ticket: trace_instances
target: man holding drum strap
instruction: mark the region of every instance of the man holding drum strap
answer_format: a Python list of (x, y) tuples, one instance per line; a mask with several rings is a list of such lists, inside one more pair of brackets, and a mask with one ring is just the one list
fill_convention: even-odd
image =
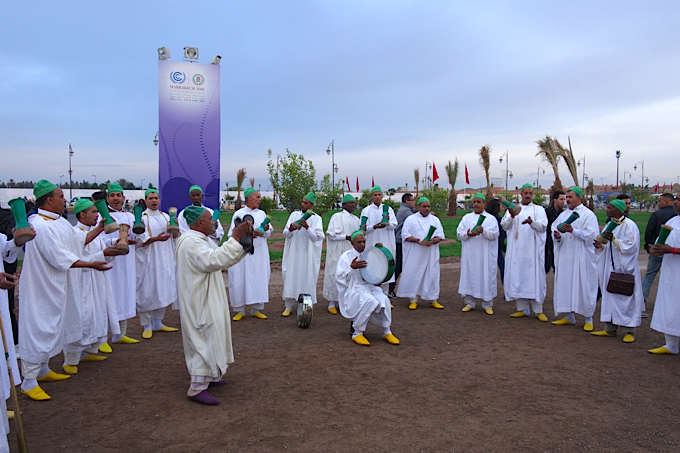
[(351, 240), (351, 236), (353, 232), (359, 229), (360, 221), (358, 217), (352, 214), (356, 209), (356, 200), (352, 195), (346, 194), (342, 200), (342, 211), (336, 213), (331, 217), (326, 234), (327, 240), (327, 248), (323, 290), (323, 295), (325, 299), (329, 301), (328, 312), (334, 315), (337, 314), (336, 304), (339, 300), (338, 292), (335, 280), (335, 274), (338, 261), (341, 255), (352, 248)]
[[(316, 201), (316, 195), (310, 191), (303, 199), (301, 203), (301, 210), (291, 213), (283, 233), (285, 241), (282, 264), (282, 272), (284, 284), (283, 297), (285, 304), (284, 317), (290, 316), (292, 309), (297, 303), (297, 299), (300, 294), (310, 294), (314, 305), (317, 301), (316, 294), (316, 288), (320, 267), (322, 248), (324, 236), (322, 221), (321, 217), (311, 211)], [(308, 211), (312, 214), (305, 221), (303, 217)]]
[(545, 252), (546, 232), (548, 221), (544, 208), (533, 203), (534, 190), (532, 184), (523, 184), (521, 191), (521, 210), (517, 215), (513, 215), (512, 209), (507, 209), (500, 226), (507, 232), (507, 251), (505, 259), (504, 292), (506, 301), (515, 301), (517, 311), (509, 316), (516, 318), (529, 316), (533, 310), (538, 320), (544, 322), (548, 320), (543, 311), (543, 303), (546, 295), (545, 258)]
[(445, 237), (440, 220), (431, 213), (430, 202), (428, 198), (422, 196), (417, 202), (418, 212), (406, 218), (403, 224), (401, 232), (403, 240), (403, 271), (397, 291), (397, 297), (408, 297), (410, 301), (409, 308), (414, 311), (417, 307), (418, 295), (424, 300), (431, 301), (430, 306), (439, 309), (445, 308), (437, 302), (439, 296), (440, 288), (439, 244)]
[[(598, 278), (595, 251), (593, 244), (599, 232), (597, 217), (582, 202), (582, 189), (578, 187), (572, 187), (567, 191), (566, 198), (568, 208), (560, 214), (551, 227), (554, 240), (555, 278), (553, 302), (556, 316), (561, 313), (567, 314), (564, 318), (551, 323), (555, 325), (575, 325), (575, 312), (586, 317), (583, 329), (589, 332), (593, 330), (593, 317), (596, 307), (598, 287)], [(572, 213), (577, 213), (579, 217), (570, 224), (566, 221), (572, 216)]]
[[(483, 193), (476, 193), (473, 198), (473, 212), (466, 214), (461, 220), (457, 229), (457, 236), (462, 245), (461, 258), (461, 271), (459, 283), (459, 294), (464, 298), (465, 306), (461, 311), (468, 312), (474, 309), (476, 305), (476, 299), (481, 299), (486, 314), (493, 315), (493, 299), (497, 294), (497, 262), (499, 229), (498, 222), (493, 215), (483, 215), (486, 204), (485, 197)], [(480, 216), (486, 217), (480, 220)]]
[(371, 345), (364, 335), (366, 327), (369, 321), (383, 327), (383, 337), (388, 343), (398, 345), (399, 341), (391, 332), (391, 305), (389, 299), (379, 286), (369, 284), (362, 278), (361, 269), (367, 267), (367, 262), (359, 259), (366, 247), (366, 238), (360, 229), (351, 234), (352, 249), (344, 253), (339, 259), (335, 275), (341, 313), (344, 317), (353, 321), (352, 326), (354, 330), (351, 340), (360, 345)]
[[(367, 217), (366, 230), (366, 247), (371, 247), (378, 243), (382, 243), (390, 252), (394, 256), (396, 256), (396, 248), (395, 231), (398, 223), (395, 215), (391, 207), (382, 205), (383, 195), (381, 188), (376, 185), (371, 190), (371, 203), (361, 211), (361, 217)], [(395, 278), (393, 275), (389, 281), (382, 284), (383, 291), (387, 296), (389, 288), (389, 284), (395, 282)], [(384, 221), (384, 213), (386, 207), (387, 209), (387, 221)]]
[[(201, 187), (197, 185), (192, 185), (189, 190), (189, 197), (193, 206), (202, 207), (210, 212), (212, 217), (213, 210), (203, 205), (202, 201), (204, 197), (203, 191)], [(216, 228), (214, 233), (209, 236), (218, 246), (224, 235), (224, 228), (218, 220), (215, 225)], [(177, 219), (181, 234), (190, 229), (184, 216), (184, 210), (178, 214)]]

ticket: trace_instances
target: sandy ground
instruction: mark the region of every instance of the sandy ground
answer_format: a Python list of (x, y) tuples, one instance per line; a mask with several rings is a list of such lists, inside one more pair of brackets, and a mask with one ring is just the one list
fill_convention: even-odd
[[(367, 334), (371, 347), (360, 347), (349, 340), (349, 320), (328, 314), (322, 301), (317, 305), (310, 329), (298, 329), (295, 318), (282, 318), (280, 265), (273, 268), (270, 286), (271, 303), (264, 308), (268, 321), (248, 317), (232, 326), (236, 361), (225, 376), (229, 384), (212, 392), (223, 404), (210, 408), (187, 400), (185, 394), (189, 379), (184, 362), (181, 333), (159, 333), (137, 345), (116, 345), (107, 362), (82, 364), (78, 375), (67, 381), (43, 384), (53, 400), (38, 403), (19, 395), (31, 452), (222, 452), (323, 451), (432, 452), (457, 451), (492, 452), (536, 451), (679, 452), (680, 356), (651, 356), (645, 350), (663, 344), (663, 336), (649, 329), (649, 319), (644, 319), (634, 344), (624, 344), (620, 338), (596, 338), (582, 331), (583, 317), (576, 326), (553, 326), (532, 318), (512, 319), (513, 304), (504, 301), (500, 286), (493, 317), (478, 309), (464, 314), (457, 288), (460, 264), (451, 258), (442, 263), (442, 311), (423, 304), (415, 311), (408, 310), (406, 299), (394, 299), (393, 332), (402, 341), (399, 347), (386, 344), (379, 328), (370, 324)], [(552, 321), (552, 273), (544, 310)], [(129, 335), (141, 339), (141, 329), (137, 318), (130, 322)], [(172, 311), (166, 319), (168, 325), (179, 326), (178, 312)], [(53, 370), (60, 370), (61, 354), (50, 361)], [(10, 443), (17, 452), (14, 424)], [(643, 252), (641, 267), (644, 271), (647, 257)]]

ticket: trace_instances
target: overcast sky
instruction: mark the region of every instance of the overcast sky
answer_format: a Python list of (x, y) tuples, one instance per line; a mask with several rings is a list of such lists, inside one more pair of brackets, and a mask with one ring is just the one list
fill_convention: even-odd
[[(0, 55), (0, 180), (50, 179), (55, 182), (68, 171), (68, 143), (72, 143), (74, 179), (102, 180), (124, 178), (158, 184), (158, 149), (151, 142), (158, 128), (157, 47), (168, 46), (174, 60), (181, 61), (183, 46), (198, 46), (201, 63), (208, 63), (214, 55), (221, 55), (222, 181), (235, 182), (236, 169), (242, 167), (267, 189), (267, 149), (282, 155), (287, 148), (312, 160), (320, 177), (332, 167), (325, 148), (334, 139), (339, 178), (359, 179), (363, 189), (369, 186), (372, 175), (382, 187), (413, 186), (413, 169), (434, 161), (441, 175), (448, 159), (467, 163), (472, 185), (478, 185), (483, 175), (476, 151), (487, 142), (493, 147), (491, 177), (504, 177), (505, 166), (497, 158), (508, 151), (511, 188), (535, 180), (538, 166), (547, 167), (539, 182), (545, 188), (553, 182), (552, 171), (535, 156), (536, 140), (550, 134), (566, 144), (569, 135), (576, 159), (586, 156), (586, 172), (598, 184), (616, 182), (616, 150), (621, 150), (620, 173), (633, 172), (632, 181), (639, 184), (642, 174), (632, 166), (643, 159), (650, 184), (679, 181), (680, 167), (673, 164), (680, 148), (680, 26), (680, 1), (463, 2), (349, 1), (337, 2), (310, 1), (96, 2), (4, 2), (0, 19), (0, 37), (4, 50)], [(565, 184), (573, 182), (564, 164), (560, 176)]]

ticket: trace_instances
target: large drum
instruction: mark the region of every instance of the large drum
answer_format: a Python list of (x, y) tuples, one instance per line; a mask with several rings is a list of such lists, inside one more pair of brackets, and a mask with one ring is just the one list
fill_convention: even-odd
[(297, 316), (297, 320), (299, 328), (307, 328), (310, 326), (313, 314), (313, 301), (311, 295), (307, 294), (300, 294), (298, 299)]
[(361, 274), (363, 279), (370, 284), (379, 285), (391, 279), (395, 271), (396, 263), (392, 253), (385, 247), (381, 243), (377, 243), (375, 246), (367, 249), (360, 255), (360, 260), (367, 262), (367, 267), (361, 269)]

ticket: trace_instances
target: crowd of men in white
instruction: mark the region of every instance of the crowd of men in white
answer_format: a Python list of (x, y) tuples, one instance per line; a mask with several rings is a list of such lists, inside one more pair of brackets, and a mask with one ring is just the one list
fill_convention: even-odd
[[(36, 237), (25, 245), (25, 257), (20, 278), (19, 351), (22, 370), (20, 377), (13, 348), (8, 351), (15, 384), (21, 382), (21, 391), (34, 401), (51, 399), (39, 384), (68, 379), (82, 362), (105, 360), (112, 350), (108, 342), (131, 345), (140, 341), (127, 336), (127, 320), (139, 314), (145, 340), (157, 333), (178, 331), (162, 323), (167, 306), (179, 307), (186, 362), (191, 377), (188, 398), (206, 404), (220, 403), (207, 389), (225, 383), (221, 379), (232, 360), (229, 303), (237, 321), (244, 319), (247, 306), (254, 318), (267, 319), (261, 311), (269, 300), (270, 259), (267, 244), (273, 230), (260, 206), (260, 193), (251, 188), (245, 191), (245, 206), (234, 214), (226, 239), (219, 247), (224, 231), (210, 209), (202, 205), (203, 189), (193, 185), (188, 193), (192, 204), (178, 214), (180, 237), (169, 234), (170, 217), (159, 210), (160, 198), (155, 188), (145, 191), (144, 233), (129, 232), (127, 252), (118, 247), (119, 232), (104, 234), (104, 222), (91, 200), (80, 199), (74, 209), (78, 222), (74, 227), (61, 216), (66, 207), (62, 190), (42, 179), (34, 188), (38, 211), (28, 218)], [(542, 306), (546, 295), (546, 238), (553, 242), (555, 277), (553, 303), (558, 325), (575, 325), (575, 313), (585, 317), (583, 329), (601, 337), (624, 334), (623, 342), (634, 342), (635, 328), (640, 325), (644, 304), (638, 260), (640, 235), (637, 225), (625, 216), (626, 204), (616, 199), (607, 205), (607, 214), (617, 227), (601, 234), (595, 214), (582, 204), (582, 192), (577, 186), (566, 192), (566, 208), (550, 226), (545, 209), (533, 203), (533, 187), (524, 185), (519, 206), (509, 206), (501, 220), (485, 212), (486, 202), (483, 194), (473, 195), (473, 211), (462, 218), (455, 234), (462, 245), (459, 292), (464, 301), (463, 312), (474, 311), (478, 299), (485, 313), (492, 316), (496, 292), (500, 230), (507, 232), (507, 252), (503, 287), (506, 301), (516, 301), (515, 319), (533, 315), (540, 321), (548, 322)], [(431, 213), (429, 199), (405, 195), (397, 216), (390, 207), (383, 217), (382, 190), (376, 185), (371, 192), (371, 202), (360, 214), (368, 220), (362, 228), (352, 195), (342, 198), (342, 211), (332, 215), (325, 235), (320, 216), (312, 212), (317, 196), (310, 191), (301, 202), (302, 209), (291, 214), (283, 232), (285, 243), (282, 261), (284, 316), (292, 314), (299, 294), (309, 294), (315, 302), (324, 236), (328, 242), (322, 295), (329, 301), (328, 311), (352, 320), (352, 341), (363, 346), (371, 344), (364, 334), (369, 321), (383, 327), (383, 337), (389, 344), (400, 344), (391, 331), (391, 297), (409, 297), (409, 309), (416, 310), (420, 298), (439, 310), (440, 275), (439, 244), (445, 237), (440, 220)], [(680, 266), (680, 218), (676, 215), (665, 223), (673, 228), (664, 245), (651, 247), (653, 257), (663, 257), (659, 286), (651, 328), (666, 334), (666, 344), (649, 352), (677, 354), (680, 335), (680, 310), (670, 297), (680, 292), (680, 279), (674, 278)], [(380, 285), (368, 284), (361, 276), (363, 250), (380, 243), (396, 256), (397, 268), (392, 278)], [(134, 225), (134, 216), (122, 210), (125, 199), (121, 186), (110, 184), (106, 199), (111, 216), (120, 225)], [(611, 272), (635, 276), (633, 295), (622, 295), (607, 290)], [(19, 247), (0, 233), (0, 249), (4, 261), (14, 262)], [(5, 332), (11, 332), (6, 289), (0, 290), (0, 301)], [(599, 286), (602, 297), (601, 316), (605, 331), (592, 332)], [(49, 370), (48, 360), (63, 351), (63, 374)], [(5, 362), (1, 361), (4, 393), (9, 398), (9, 381)], [(251, 232), (254, 252), (249, 255), (240, 242)], [(228, 268), (229, 302), (220, 271)], [(0, 283), (4, 289), (15, 285), (3, 272)], [(680, 212), (680, 201), (674, 199), (675, 212)]]

